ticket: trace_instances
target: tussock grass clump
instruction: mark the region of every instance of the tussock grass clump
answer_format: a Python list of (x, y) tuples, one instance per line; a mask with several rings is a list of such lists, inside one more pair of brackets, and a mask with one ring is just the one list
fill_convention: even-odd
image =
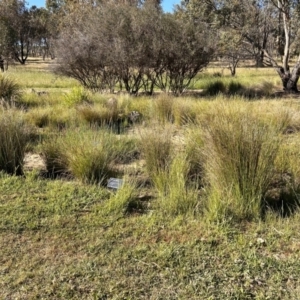
[(299, 137), (288, 137), (286, 143), (281, 144), (278, 155), (275, 162), (276, 172), (273, 177), (270, 188), (267, 194), (267, 203), (270, 208), (274, 210), (278, 213), (285, 216), (289, 215), (295, 211), (299, 207), (300, 203), (300, 152), (299, 147), (297, 147)]
[(263, 81), (259, 86), (259, 88), (262, 92), (264, 96), (269, 96), (273, 93), (274, 89), (274, 84), (272, 82), (268, 81)]
[(153, 176), (160, 171), (165, 170), (168, 166), (171, 160), (172, 154), (172, 135), (174, 130), (172, 126), (166, 126), (162, 127), (157, 125), (153, 125), (151, 129), (145, 131), (140, 134), (140, 141), (139, 146), (142, 156), (145, 160), (145, 164), (148, 175), (153, 179)]
[(77, 112), (79, 115), (81, 119), (82, 119), (90, 125), (92, 126), (96, 126), (111, 125), (117, 122), (118, 116), (118, 110), (112, 110), (106, 107), (100, 106), (82, 105), (77, 107)]
[(211, 78), (213, 79), (207, 81), (205, 88), (205, 93), (210, 96), (214, 96), (220, 94), (234, 95), (239, 94), (243, 94), (245, 89), (243, 85), (239, 82), (234, 80), (229, 80), (231, 81), (220, 79), (215, 79)]
[(205, 90), (206, 94), (212, 96), (216, 95), (220, 93), (225, 93), (226, 91), (226, 87), (225, 83), (221, 80), (212, 80), (212, 81), (208, 83)]
[(159, 123), (164, 124), (170, 122), (172, 123), (174, 120), (173, 112), (174, 102), (174, 97), (172, 97), (166, 94), (163, 94), (154, 100), (154, 107), (153, 116)]
[(168, 166), (164, 169), (159, 170), (157, 173), (153, 174), (153, 182), (159, 196), (158, 202), (158, 206), (159, 212), (165, 215), (172, 215), (170, 216), (178, 215), (195, 214), (198, 201), (198, 193), (197, 186), (189, 184), (188, 176), (190, 168), (190, 165), (187, 158), (184, 154), (180, 153), (174, 157)]
[(4, 75), (1, 75), (0, 73), (0, 105), (2, 100), (6, 105), (10, 105), (20, 98), (21, 94), (21, 89), (19, 85), (12, 79)]
[(28, 122), (31, 124), (40, 128), (43, 128), (49, 125), (49, 123), (51, 111), (49, 108), (42, 108), (38, 107), (33, 109), (27, 114), (27, 116), (26, 117)]
[(21, 114), (13, 111), (7, 111), (0, 113), (0, 170), (12, 175), (23, 175), (23, 166), (25, 154), (30, 140), (30, 132), (28, 128), (25, 124), (24, 120)]
[(215, 220), (221, 220), (225, 218), (246, 219), (256, 219), (260, 218), (264, 205), (264, 197), (271, 182), (274, 172), (274, 165), (280, 143), (279, 135), (281, 131), (279, 127), (272, 124), (265, 123), (257, 118), (251, 106), (246, 103), (233, 101), (226, 103), (219, 102), (214, 110), (217, 117), (214, 122), (208, 124), (204, 141), (205, 171), (208, 186), (207, 213), (209, 218)]
[(39, 97), (38, 95), (31, 93), (24, 93), (22, 96), (22, 98), (18, 100), (18, 104), (19, 104), (25, 108), (28, 109), (34, 108), (45, 105), (47, 103), (45, 97)]
[(174, 119), (174, 123), (177, 125), (183, 125), (192, 124), (196, 122), (198, 113), (198, 109), (193, 100), (180, 98), (174, 103), (173, 111)]
[(40, 128), (51, 127), (55, 129), (61, 129), (65, 128), (69, 125), (75, 123), (75, 112), (71, 109), (67, 109), (62, 106), (57, 105), (53, 107), (49, 106), (39, 107), (34, 108), (28, 111), (26, 115), (26, 120), (31, 124), (35, 126)]
[(130, 152), (136, 149), (133, 143), (128, 142), (121, 140), (115, 135), (105, 130), (97, 131), (85, 128), (68, 129), (56, 137), (50, 137), (42, 146), (42, 151), (48, 171), (52, 174), (68, 174), (77, 179), (85, 183), (104, 183), (108, 177), (116, 176), (115, 162), (130, 159), (129, 157), (134, 155)]
[(230, 81), (227, 88), (227, 93), (230, 95), (234, 95), (240, 93), (244, 88), (242, 84), (238, 82), (234, 81)]
[(63, 176), (67, 175), (69, 171), (68, 166), (68, 158), (65, 144), (62, 135), (58, 136), (59, 135), (52, 135), (42, 143), (41, 147), (41, 151), (42, 155), (46, 168), (48, 176), (54, 178), (59, 176)]
[(197, 126), (193, 126), (189, 128), (186, 134), (187, 135), (185, 147), (185, 151), (188, 163), (190, 165), (188, 174), (187, 174), (189, 179), (199, 185), (203, 184), (204, 163), (203, 150), (204, 144), (203, 137), (203, 133), (202, 129)]

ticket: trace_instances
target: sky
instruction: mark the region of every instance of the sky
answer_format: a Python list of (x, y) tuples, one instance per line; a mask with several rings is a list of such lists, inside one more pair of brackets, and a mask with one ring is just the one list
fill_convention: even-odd
[[(180, 0), (162, 0), (162, 6), (164, 11), (167, 12), (172, 12), (173, 10), (174, 5), (179, 4), (180, 2)], [(38, 7), (44, 7), (45, 5), (45, 0), (27, 0), (28, 6), (30, 7), (34, 5)]]

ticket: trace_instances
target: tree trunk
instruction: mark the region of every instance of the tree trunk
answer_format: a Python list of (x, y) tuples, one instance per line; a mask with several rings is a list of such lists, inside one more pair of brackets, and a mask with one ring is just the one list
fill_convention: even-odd
[(297, 62), (292, 71), (291, 73), (288, 68), (287, 72), (283, 70), (285, 69), (281, 67), (277, 67), (276, 70), (280, 77), (282, 81), (283, 86), (283, 90), (287, 92), (288, 93), (298, 93), (297, 83), (299, 79), (300, 66), (300, 62)]
[(3, 60), (2, 56), (0, 56), (0, 68), (3, 73), (4, 71), (4, 58)]

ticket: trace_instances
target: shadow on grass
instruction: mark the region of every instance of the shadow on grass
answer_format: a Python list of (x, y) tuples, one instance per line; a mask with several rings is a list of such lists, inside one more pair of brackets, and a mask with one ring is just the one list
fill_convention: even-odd
[(269, 189), (266, 195), (264, 203), (265, 203), (265, 211), (263, 212), (263, 216), (267, 210), (271, 210), (280, 216), (285, 218), (293, 215), (299, 209), (300, 205), (299, 192), (299, 188), (295, 184), (291, 174), (286, 173), (275, 176), (272, 184)]

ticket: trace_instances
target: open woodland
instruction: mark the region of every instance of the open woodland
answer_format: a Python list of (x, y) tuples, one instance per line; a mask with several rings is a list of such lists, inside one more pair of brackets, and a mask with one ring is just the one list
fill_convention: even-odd
[[(273, 68), (251, 68), (246, 61), (239, 69), (233, 78), (229, 71), (213, 63), (196, 77), (189, 89), (177, 97), (155, 90), (152, 96), (140, 94), (131, 96), (126, 93), (93, 93), (84, 89), (73, 79), (55, 75), (49, 71), (53, 62), (30, 58), (27, 64), (10, 66), (7, 72), (0, 77), (1, 91), (9, 91), (2, 96), (0, 111), (0, 299), (273, 299), (300, 299), (300, 215), (298, 207), (300, 194), (300, 108), (299, 95), (282, 93), (281, 81)], [(117, 190), (108, 189), (107, 182), (110, 177), (123, 179), (123, 185)], [(134, 121), (127, 118), (133, 110), (140, 113)]]

